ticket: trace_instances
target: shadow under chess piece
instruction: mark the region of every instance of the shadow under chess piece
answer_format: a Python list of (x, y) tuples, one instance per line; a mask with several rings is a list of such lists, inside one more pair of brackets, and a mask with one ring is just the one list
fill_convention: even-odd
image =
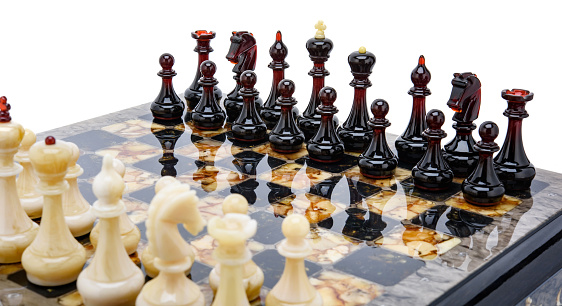
[(29, 157), (29, 149), (36, 141), (36, 136), (34, 132), (28, 129), (25, 129), (25, 134), (17, 153), (14, 157), (14, 160), (18, 162), (23, 168), (23, 171), (21, 172), (16, 180), (17, 189), (21, 204), (29, 217), (33, 219), (41, 217), (43, 204), (43, 197), (36, 189), (39, 180), (32, 167)]
[(293, 81), (285, 79), (278, 84), (279, 88), (278, 89), (281, 95), (277, 100), (277, 104), (281, 106), (281, 116), (279, 121), (271, 131), (269, 135), (269, 138), (271, 149), (280, 153), (292, 153), (297, 152), (301, 149), (305, 139), (303, 132), (297, 127), (292, 111), (292, 107), (298, 103), (292, 96), (295, 90), (295, 85)]
[(344, 157), (344, 144), (337, 134), (333, 118), (334, 114), (338, 112), (338, 109), (333, 105), (337, 97), (337, 92), (331, 87), (326, 86), (320, 91), (319, 96), (321, 104), (316, 111), (321, 115), (321, 123), (315, 135), (309, 140), (306, 148), (309, 154), (309, 158), (314, 161), (328, 163), (338, 162)]
[(255, 98), (260, 94), (254, 87), (257, 81), (257, 75), (252, 71), (249, 70), (244, 72), (240, 76), (240, 82), (243, 87), (240, 91), (240, 95), (243, 97), (244, 103), (239, 116), (232, 125), (231, 129), (234, 139), (244, 142), (256, 142), (263, 141), (266, 137), (267, 133), (267, 129), (266, 125), (261, 118), (255, 107)]
[(178, 74), (171, 68), (174, 64), (174, 58), (170, 53), (165, 53), (160, 56), (159, 62), (162, 68), (157, 74), (162, 78), (162, 86), (159, 94), (155, 100), (151, 103), (150, 109), (154, 118), (164, 120), (178, 119), (182, 117), (185, 107), (184, 103), (177, 95), (173, 87), (172, 78)]
[(192, 112), (192, 122), (196, 128), (204, 130), (216, 130), (223, 127), (225, 120), (225, 113), (215, 99), (213, 92), (213, 88), (219, 82), (214, 77), (216, 70), (216, 66), (214, 62), (207, 60), (201, 64), (200, 69), (203, 76), (199, 81), (203, 88), (203, 94), (200, 101)]

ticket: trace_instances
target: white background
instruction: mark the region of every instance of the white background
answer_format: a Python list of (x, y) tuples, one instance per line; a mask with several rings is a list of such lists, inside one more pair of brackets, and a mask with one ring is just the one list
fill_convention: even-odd
[(219, 67), (216, 76), (224, 95), (234, 88), (232, 65), (225, 59), (232, 30), (246, 30), (253, 33), (258, 43), (257, 86), (263, 100), (267, 98), (271, 86), (272, 72), (267, 66), (271, 59), (268, 52), (278, 29), (283, 32), (283, 40), (289, 49), (287, 77), (296, 82), (296, 95), (301, 112), (307, 107), (313, 80), (307, 73), (313, 67), (304, 44), (315, 34), (314, 24), (321, 18), (327, 26), (326, 35), (335, 44), (326, 68), (331, 72), (325, 83), (338, 91), (337, 105), (341, 122), (347, 118), (353, 98), (353, 89), (348, 85), (352, 78), (346, 57), (362, 45), (377, 56), (377, 61), (370, 79), (374, 85), (367, 92), (368, 103), (377, 98), (385, 98), (390, 105), (388, 133), (401, 134), (404, 130), (410, 117), (412, 98), (406, 93), (412, 85), (410, 74), (422, 53), (433, 78), (428, 86), (434, 94), (427, 98), (427, 110), (438, 107), (448, 116), (444, 126), (449, 135), (446, 142), (453, 136), (452, 112), (446, 105), (452, 87), (450, 83), (454, 72), (474, 72), (482, 82), (482, 105), (477, 125), (487, 120), (495, 121), (500, 127), (499, 145), (503, 143), (508, 120), (502, 114), (508, 103), (500, 97), (501, 89), (522, 88), (534, 92), (536, 98), (526, 105), (530, 117), (524, 120), (523, 135), (527, 154), (536, 167), (562, 172), (561, 152), (562, 100), (561, 3), (554, 1), (434, 1), (430, 3), (419, 1), (277, 1), (197, 1), (64, 1), (4, 1), (0, 3), (0, 95), (6, 95), (12, 106), (12, 118), (36, 133), (152, 101), (158, 94), (160, 85), (158, 57), (166, 51), (176, 58), (174, 85), (179, 96), (192, 83), (198, 56), (193, 50), (196, 41), (189, 34), (196, 29), (216, 30), (217, 35), (211, 44), (215, 51), (209, 56)]

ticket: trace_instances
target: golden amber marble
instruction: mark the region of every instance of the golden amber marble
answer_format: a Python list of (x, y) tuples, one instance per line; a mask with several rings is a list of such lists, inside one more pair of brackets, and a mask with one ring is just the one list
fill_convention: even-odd
[(306, 237), (312, 249), (312, 253), (305, 259), (321, 264), (332, 264), (341, 259), (347, 256), (351, 253), (359, 249), (361, 246), (346, 239), (341, 234), (337, 234), (326, 229), (317, 227), (315, 228), (311, 228), (310, 234)]
[[(199, 238), (190, 242), (195, 254), (195, 260), (199, 261), (206, 264), (210, 266), (214, 266), (218, 263), (213, 257), (212, 252), (217, 248), (217, 242), (209, 235), (207, 234)], [(249, 240), (247, 244), (248, 249), (254, 254), (261, 251), (265, 249), (264, 245), (258, 242), (253, 240)]]
[(310, 280), (312, 284), (318, 291), (322, 297), (324, 305), (337, 306), (351, 306), (364, 305), (382, 294), (382, 289), (377, 286), (377, 285), (357, 277), (333, 271), (325, 271), (314, 277), (313, 276)]
[(101, 129), (126, 138), (135, 138), (149, 134), (151, 131), (151, 122), (139, 119), (133, 119), (127, 121), (118, 123), (104, 127)]
[(391, 191), (383, 190), (382, 192), (378, 193), (371, 197), (366, 199), (366, 202), (370, 211), (374, 212), (380, 215), (387, 216), (399, 220), (411, 219), (435, 205), (435, 203), (427, 200)]
[(483, 207), (472, 205), (465, 201), (462, 192), (457, 194), (445, 202), (445, 204), (451, 206), (483, 215), (491, 217), (498, 217), (502, 216), (523, 202), (521, 200), (510, 196), (504, 195), (502, 201), (496, 205), (487, 207)]
[(217, 130), (203, 130), (199, 129), (194, 126), (192, 121), (190, 121), (186, 123), (186, 124), (190, 130), (191, 130), (192, 134), (197, 135), (202, 137), (206, 137), (210, 138), (217, 135), (227, 132), (227, 129), (223, 127)]
[(75, 291), (58, 298), (58, 303), (63, 306), (80, 306), (84, 305), (83, 300), (79, 292)]
[(331, 177), (332, 174), (321, 170), (308, 167), (307, 166), (295, 163), (288, 163), (272, 171), (260, 175), (259, 178), (263, 180), (268, 181), (290, 188), (293, 190), (308, 190), (312, 186)]
[(179, 181), (202, 189), (207, 192), (219, 191), (237, 184), (247, 179), (247, 176), (234, 171), (232, 171), (213, 166), (204, 166), (193, 172), (195, 173), (185, 174), (178, 177)]
[(162, 153), (162, 150), (149, 145), (133, 141), (127, 141), (127, 142), (100, 150), (96, 151), (96, 155), (105, 156), (107, 153), (113, 157), (118, 159), (124, 163), (128, 164), (132, 164), (136, 162), (144, 160)]
[(261, 145), (254, 148), (252, 150), (258, 153), (264, 154), (268, 154), (270, 156), (281, 159), (286, 160), (296, 160), (300, 158), (308, 155), (308, 151), (304, 145), (303, 146), (300, 150), (294, 153), (282, 153), (276, 152), (272, 149), (271, 148), (269, 143), (268, 143)]
[(343, 173), (347, 178), (351, 178), (353, 180), (357, 180), (368, 184), (375, 185), (381, 187), (389, 187), (397, 183), (395, 181), (402, 181), (406, 179), (411, 176), (411, 171), (406, 169), (401, 168), (397, 168), (394, 176), (390, 178), (386, 179), (375, 179), (366, 177), (361, 174), (359, 166), (356, 166), (350, 169), (349, 169)]
[(268, 210), (272, 211), (277, 215), (287, 216), (293, 213), (297, 213), (305, 216), (311, 224), (318, 223), (345, 209), (345, 205), (340, 203), (334, 202), (322, 197), (308, 193), (301, 193), (296, 195), (294, 194), (284, 198), (275, 203), (271, 204)]
[(237, 154), (243, 151), (242, 148), (225, 143), (210, 139), (203, 139), (192, 144), (175, 150), (176, 153), (182, 155), (198, 160), (212, 163), (220, 160), (226, 157), (229, 157)]

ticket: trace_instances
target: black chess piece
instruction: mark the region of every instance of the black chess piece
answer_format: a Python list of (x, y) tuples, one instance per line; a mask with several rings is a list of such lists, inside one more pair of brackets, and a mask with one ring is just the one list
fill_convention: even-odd
[(430, 95), (431, 91), (426, 87), (431, 79), (431, 75), (425, 64), (425, 59), (422, 54), (419, 58), (418, 64), (411, 73), (411, 79), (414, 85), (407, 93), (413, 96), (413, 106), (410, 121), (404, 133), (396, 139), (395, 144), (399, 160), (409, 164), (416, 164), (424, 155), (427, 148), (427, 142), (422, 134), (428, 128), (425, 119), (426, 112), (425, 104), (426, 96)]
[(475, 149), (479, 154), (479, 161), (475, 169), (468, 178), (464, 180), (461, 187), (464, 199), (469, 203), (480, 206), (490, 206), (498, 204), (502, 199), (505, 192), (505, 188), (498, 177), (494, 169), (492, 157), (495, 152), (499, 151), (499, 147), (494, 141), (497, 137), (499, 133), (499, 127), (493, 122), (487, 121), (482, 123), (479, 129), (479, 133), (482, 140), (475, 144)]
[(522, 120), (529, 116), (525, 108), (526, 103), (533, 99), (534, 94), (528, 90), (518, 89), (514, 89), (510, 90), (504, 89), (501, 94), (503, 99), (508, 100), (508, 107), (503, 114), (509, 119), (507, 133), (504, 143), (500, 151), (494, 160), (495, 170), (507, 191), (518, 190), (528, 190), (536, 174), (536, 171), (533, 165), (529, 160), (525, 152), (522, 139)]
[(269, 136), (270, 146), (274, 151), (282, 153), (292, 153), (297, 152), (301, 149), (305, 139), (303, 132), (297, 127), (292, 111), (292, 107), (298, 103), (292, 96), (295, 90), (295, 85), (293, 81), (285, 79), (278, 84), (278, 90), (281, 95), (276, 102), (281, 106), (281, 116), (279, 121), (271, 131)]
[(449, 143), (444, 146), (444, 158), (451, 168), (457, 177), (466, 177), (472, 173), (478, 163), (478, 152), (474, 149), (475, 141), (472, 135), (472, 131), (477, 127), (473, 123), (478, 117), (480, 107), (481, 93), (481, 84), (476, 75), (469, 72), (463, 73), (455, 73), (452, 82), (453, 87), (450, 98), (447, 104), (455, 113), (453, 117), (454, 122), (453, 127), (456, 131), (456, 135)]
[(348, 61), (354, 78), (349, 85), (354, 87), (354, 99), (350, 114), (345, 122), (338, 129), (338, 134), (341, 140), (344, 142), (346, 151), (359, 152), (363, 152), (367, 147), (371, 141), (372, 135), (372, 128), (368, 125), (369, 117), (366, 101), (366, 90), (373, 85), (368, 78), (371, 73), (376, 61), (375, 55), (361, 47), (358, 51), (352, 52), (348, 57)]
[[(245, 31), (233, 31), (230, 38), (231, 44), (226, 59), (235, 64), (232, 70), (235, 74), (233, 77), (236, 82), (235, 88), (228, 94), (223, 103), (226, 111), (227, 117), (226, 121), (230, 123), (234, 122), (238, 117), (242, 109), (243, 103), (243, 99), (239, 92), (242, 86), (240, 82), (240, 77), (241, 73), (247, 70), (254, 70), (256, 64), (257, 48), (256, 41), (252, 33)], [(259, 114), (263, 106), (263, 102), (259, 96), (256, 96), (256, 108)]]
[(203, 88), (203, 94), (200, 101), (192, 112), (192, 120), (195, 127), (204, 130), (213, 130), (220, 129), (224, 123), (226, 115), (217, 102), (213, 93), (213, 88), (219, 82), (213, 77), (216, 71), (216, 66), (213, 61), (207, 60), (201, 64), (200, 70), (203, 76), (201, 77), (200, 82)]
[[(200, 67), (203, 62), (209, 59), (209, 53), (213, 51), (213, 49), (210, 45), (210, 40), (215, 38), (216, 34), (214, 31), (198, 30), (190, 33), (192, 37), (198, 41), (194, 51), (198, 53), (198, 62), (195, 76), (191, 85), (185, 90), (184, 95), (189, 109), (193, 110), (200, 100), (202, 96), (203, 90), (202, 85), (198, 84), (201, 77)], [(222, 92), (216, 85), (213, 90), (216, 100), (221, 102), (222, 96)], [(187, 123), (192, 118), (188, 117), (184, 119)]]
[(174, 62), (174, 58), (170, 53), (165, 53), (160, 56), (159, 61), (162, 68), (157, 74), (162, 78), (162, 86), (159, 94), (155, 100), (151, 104), (150, 109), (154, 118), (162, 120), (172, 120), (182, 117), (185, 107), (184, 103), (177, 95), (173, 87), (172, 78), (178, 74), (172, 69)]
[(386, 138), (385, 131), (390, 124), (389, 120), (385, 118), (389, 110), (389, 105), (384, 99), (377, 99), (372, 102), (371, 107), (371, 111), (374, 117), (370, 120), (369, 124), (373, 131), (373, 136), (370, 145), (360, 156), (358, 162), (361, 174), (368, 177), (377, 179), (382, 178), (388, 178), (393, 176), (399, 161), (388, 145)]
[(338, 136), (334, 125), (333, 118), (334, 114), (338, 112), (337, 108), (333, 105), (337, 97), (337, 92), (331, 87), (326, 86), (320, 90), (319, 97), (322, 103), (318, 108), (318, 112), (321, 116), (321, 123), (317, 132), (308, 142), (307, 147), (310, 159), (319, 162), (331, 163), (339, 161), (344, 157), (344, 144)]
[[(261, 117), (266, 124), (268, 129), (272, 129), (278, 121), (281, 114), (281, 110), (280, 106), (276, 104), (277, 99), (280, 95), (277, 89), (279, 82), (286, 77), (284, 77), (284, 70), (290, 66), (285, 60), (288, 53), (288, 48), (282, 41), (282, 36), (280, 31), (277, 31), (276, 40), (269, 50), (269, 53), (273, 60), (268, 66), (273, 70), (273, 78), (271, 90), (267, 100), (266, 100), (260, 113)], [(298, 109), (294, 105), (293, 110), (294, 117), (298, 116)]]
[(240, 77), (240, 81), (243, 87), (240, 91), (240, 95), (244, 98), (244, 103), (240, 115), (232, 125), (231, 129), (234, 139), (245, 142), (257, 142), (265, 139), (267, 132), (267, 128), (258, 113), (255, 107), (255, 97), (259, 95), (259, 93), (254, 87), (257, 81), (256, 75), (253, 71), (249, 70), (242, 73)]
[(441, 128), (445, 120), (445, 116), (440, 110), (432, 109), (427, 113), (426, 120), (428, 127), (423, 133), (429, 143), (426, 151), (422, 158), (412, 170), (412, 175), (415, 187), (430, 191), (439, 191), (448, 189), (452, 183), (453, 177), (453, 172), (443, 158), (441, 146), (441, 140), (447, 136), (445, 132)]

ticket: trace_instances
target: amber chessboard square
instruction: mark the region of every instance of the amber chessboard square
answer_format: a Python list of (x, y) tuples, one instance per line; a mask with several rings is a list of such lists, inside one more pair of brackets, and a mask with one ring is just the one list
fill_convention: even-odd
[(394, 176), (390, 178), (386, 179), (375, 179), (366, 177), (360, 173), (360, 169), (359, 166), (356, 166), (342, 173), (346, 176), (346, 177), (355, 180), (365, 183), (381, 187), (390, 187), (396, 184), (396, 181), (402, 181), (406, 179), (411, 176), (411, 171), (406, 169), (401, 168), (397, 168)]
[(373, 196), (366, 199), (365, 202), (367, 203), (369, 210), (381, 215), (390, 217), (397, 220), (409, 220), (419, 215), (419, 214), (436, 205), (434, 202), (427, 200), (407, 195), (393, 191), (389, 191), (383, 190), (382, 192), (378, 193)]
[(228, 188), (246, 180), (248, 176), (232, 171), (213, 166), (203, 166), (192, 172), (177, 177), (180, 182), (189, 184), (190, 185), (202, 189), (208, 193), (222, 190)]
[(308, 155), (308, 152), (304, 144), (303, 145), (301, 149), (297, 152), (293, 153), (282, 153), (276, 152), (270, 147), (270, 143), (266, 143), (266, 144), (261, 145), (251, 149), (254, 150), (252, 151), (263, 154), (267, 154), (270, 156), (281, 159), (286, 160), (296, 160), (300, 158)]
[(312, 228), (306, 239), (312, 247), (312, 253), (306, 257), (306, 259), (319, 264), (332, 264), (342, 259), (361, 248), (361, 242), (320, 227)]
[(133, 141), (128, 141), (121, 144), (99, 150), (98, 149), (95, 153), (100, 156), (104, 156), (108, 154), (121, 161), (126, 164), (132, 164), (144, 160), (162, 153), (162, 149), (156, 148), (152, 146), (145, 144)]
[(322, 297), (323, 305), (339, 305), (346, 306), (365, 305), (382, 294), (382, 289), (377, 286), (377, 285), (357, 277), (333, 271), (324, 271), (314, 277), (310, 278), (311, 284), (315, 287)]
[(224, 128), (225, 127), (215, 130), (203, 130), (199, 129), (194, 126), (192, 121), (190, 121), (186, 123), (186, 124), (191, 131), (192, 134), (195, 135), (208, 138), (221, 134), (226, 133), (228, 129)]
[(491, 217), (498, 217), (502, 216), (523, 202), (520, 199), (513, 197), (505, 195), (500, 203), (496, 205), (487, 207), (482, 207), (473, 205), (468, 203), (464, 198), (462, 192), (457, 194), (445, 202), (445, 204), (451, 206), (486, 216)]
[(338, 203), (322, 197), (308, 193), (301, 193), (297, 194), (293, 194), (278, 201), (272, 204), (268, 209), (276, 215), (287, 216), (293, 213), (297, 213), (305, 216), (311, 224), (315, 224), (323, 221), (338, 213), (342, 212), (345, 208), (345, 204)]
[(151, 122), (143, 120), (137, 119), (134, 119), (118, 123), (104, 127), (101, 129), (123, 137), (130, 138), (135, 138), (146, 135), (151, 133)]
[(268, 181), (290, 188), (293, 190), (308, 190), (312, 186), (331, 177), (333, 174), (317, 169), (308, 167), (305, 165), (294, 163), (289, 163), (269, 172), (259, 175), (259, 178), (263, 180)]
[(190, 145), (175, 150), (176, 153), (198, 160), (209, 163), (213, 163), (222, 159), (228, 157), (235, 155), (243, 151), (243, 149), (239, 147), (229, 144), (206, 138)]

